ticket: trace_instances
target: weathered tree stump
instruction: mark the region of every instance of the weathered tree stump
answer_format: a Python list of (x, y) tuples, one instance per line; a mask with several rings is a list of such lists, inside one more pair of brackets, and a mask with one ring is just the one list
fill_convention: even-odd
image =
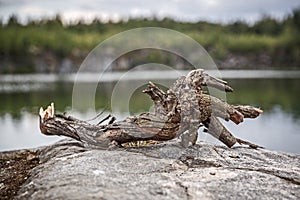
[(204, 130), (230, 147), (237, 143), (248, 145), (253, 148), (258, 148), (259, 146), (234, 137), (221, 123), (218, 118), (222, 118), (228, 121), (230, 120), (237, 124), (242, 123), (244, 118), (255, 118), (263, 112), (260, 109), (250, 106), (237, 105), (237, 106), (230, 105), (223, 101), (206, 93), (202, 87), (209, 86), (232, 93), (233, 89), (224, 81), (210, 76), (202, 70), (199, 69), (191, 71), (187, 76), (180, 76), (169, 90), (165, 92), (159, 88), (154, 83), (149, 82), (148, 86), (143, 92), (149, 95), (154, 103), (154, 113), (144, 113), (134, 116), (129, 116), (125, 120), (114, 122), (112, 119), (108, 124), (104, 125), (99, 124), (93, 125), (89, 123), (64, 114), (55, 114), (53, 102), (46, 110), (40, 109), (40, 129), (43, 134), (50, 135), (62, 135), (70, 137), (82, 142), (84, 146), (96, 148), (107, 148), (114, 144), (119, 145), (130, 142), (155, 140), (153, 141), (165, 141), (180, 136), (182, 145), (187, 147), (190, 143), (195, 144), (197, 140), (197, 131), (200, 126), (205, 126)]

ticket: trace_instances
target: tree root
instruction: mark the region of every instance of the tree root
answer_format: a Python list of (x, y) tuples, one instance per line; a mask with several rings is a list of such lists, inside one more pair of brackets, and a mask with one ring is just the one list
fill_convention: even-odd
[[(157, 87), (154, 83), (149, 82), (148, 86), (143, 92), (149, 95), (154, 104), (154, 113), (144, 113), (134, 116), (130, 116), (122, 121), (115, 121), (114, 117), (110, 116), (103, 119), (96, 126), (89, 123), (64, 114), (55, 114), (53, 103), (44, 110), (41, 107), (39, 115), (40, 119), (40, 129), (43, 134), (50, 135), (63, 135), (81, 141), (86, 147), (103, 148), (109, 148), (112, 144), (121, 145), (127, 143), (138, 141), (166, 141), (174, 138), (180, 136), (182, 140), (181, 145), (186, 146), (196, 143), (198, 134), (197, 131), (200, 126), (205, 126), (205, 131), (221, 141), (230, 148), (237, 143), (247, 145), (252, 148), (262, 148), (259, 146), (234, 137), (222, 124), (218, 119), (218, 117), (222, 118), (228, 121), (230, 120), (237, 124), (242, 123), (244, 118), (255, 118), (263, 112), (261, 109), (246, 105), (239, 105), (233, 106), (215, 97), (209, 95), (204, 92), (202, 86), (210, 86), (228, 92), (234, 91), (225, 81), (211, 77), (202, 70), (192, 70), (187, 76), (179, 77), (170, 89), (166, 92)], [(110, 119), (109, 124), (101, 125), (101, 123)]]

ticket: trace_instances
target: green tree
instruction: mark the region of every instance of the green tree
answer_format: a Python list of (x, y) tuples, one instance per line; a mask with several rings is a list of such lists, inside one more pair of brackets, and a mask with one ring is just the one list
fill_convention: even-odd
[(19, 22), (17, 15), (13, 15), (15, 14), (12, 15), (9, 17), (7, 25), (10, 26), (16, 26), (20, 25)]
[(260, 21), (256, 22), (252, 28), (253, 31), (257, 34), (275, 35), (277, 35), (281, 33), (282, 31), (282, 27), (280, 23), (276, 20), (268, 16), (264, 16)]

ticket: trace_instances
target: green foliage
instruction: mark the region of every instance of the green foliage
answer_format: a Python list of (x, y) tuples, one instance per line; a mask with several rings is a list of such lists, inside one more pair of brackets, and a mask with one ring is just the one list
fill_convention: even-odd
[(279, 22), (274, 19), (271, 18), (267, 16), (265, 16), (262, 20), (258, 21), (252, 28), (253, 31), (258, 34), (275, 35), (277, 35), (281, 33), (282, 31), (282, 27)]
[[(97, 19), (93, 20), (89, 25), (82, 21), (72, 24), (64, 25), (59, 15), (52, 19), (43, 19), (36, 21), (30, 21), (25, 25), (20, 24), (17, 17), (13, 15), (9, 18), (8, 23), (0, 25), (0, 55), (3, 59), (7, 58), (11, 58), (15, 59), (33, 56), (37, 56), (40, 52), (50, 52), (61, 58), (69, 56), (74, 49), (78, 49), (87, 52), (93, 48), (102, 41), (116, 33), (134, 28), (143, 27), (161, 27), (173, 29), (187, 34), (205, 47), (214, 58), (224, 58), (228, 53), (249, 54), (259, 54), (263, 52), (273, 57), (276, 65), (281, 65), (300, 66), (300, 52), (299, 48), (300, 44), (300, 8), (294, 10), (292, 15), (288, 16), (284, 21), (280, 22), (266, 16), (252, 26), (242, 21), (238, 21), (227, 25), (210, 23), (201, 21), (195, 23), (179, 22), (169, 18), (165, 18), (160, 20), (155, 18), (151, 19), (144, 18), (136, 19), (130, 19), (126, 22), (122, 21), (116, 23), (110, 22), (104, 23)], [(156, 54), (151, 57), (158, 57)]]

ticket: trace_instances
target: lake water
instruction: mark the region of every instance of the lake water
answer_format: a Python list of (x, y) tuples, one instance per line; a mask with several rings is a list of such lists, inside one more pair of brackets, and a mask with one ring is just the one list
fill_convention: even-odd
[[(46, 107), (50, 102), (54, 102), (58, 113), (66, 111), (78, 118), (89, 119), (104, 110), (113, 112), (117, 119), (122, 119), (126, 116), (150, 110), (152, 105), (147, 95), (140, 93), (150, 79), (165, 87), (169, 86), (180, 73), (184, 74), (187, 72), (138, 72), (125, 76), (121, 73), (111, 73), (101, 77), (101, 82), (97, 83), (99, 77), (94, 74), (86, 74), (76, 79), (76, 75), (40, 75), (0, 76), (0, 151), (25, 148), (30, 148), (50, 144), (62, 138), (55, 136), (45, 136), (40, 133), (38, 125), (38, 111), (40, 106)], [(222, 122), (235, 136), (272, 150), (300, 153), (300, 71), (221, 71), (222, 77), (234, 88), (234, 92), (226, 94), (226, 100), (232, 104), (248, 104), (261, 107), (265, 112), (256, 119), (248, 119), (239, 125), (229, 122)], [(96, 110), (85, 101), (86, 93), (84, 89), (79, 99), (83, 102), (81, 107), (72, 106), (73, 83), (74, 79), (81, 83), (82, 88), (90, 88), (96, 86), (94, 101)], [(199, 135), (200, 140), (218, 144), (218, 141), (200, 130)], [(217, 73), (211, 70), (211, 74)]]

